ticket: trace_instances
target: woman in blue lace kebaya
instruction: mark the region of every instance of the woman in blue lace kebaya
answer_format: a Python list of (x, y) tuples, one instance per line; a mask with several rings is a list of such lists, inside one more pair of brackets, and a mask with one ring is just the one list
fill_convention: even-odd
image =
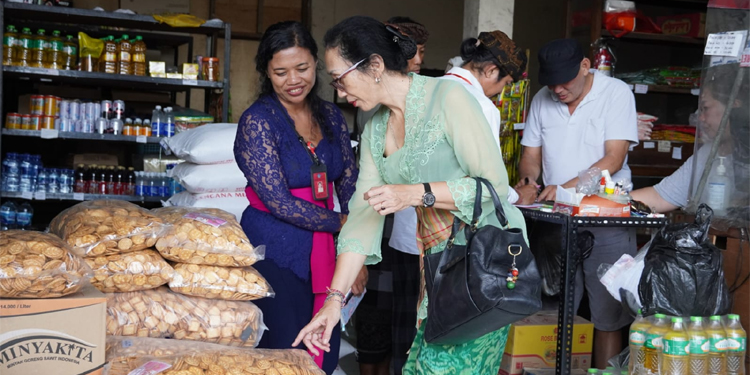
[[(424, 253), (438, 253), (445, 248), (454, 216), (466, 223), (471, 221), (477, 185), (471, 177), (484, 177), (495, 187), (511, 227), (525, 230), (525, 223), (520, 211), (507, 202), (508, 178), (501, 155), (482, 110), (475, 98), (460, 83), (407, 73), (407, 60), (416, 54), (416, 43), (396, 30), (368, 17), (351, 17), (336, 25), (325, 34), (326, 67), (340, 96), (363, 110), (369, 110), (380, 104), (380, 108), (367, 124), (362, 135), (360, 171), (356, 192), (351, 200), (349, 218), (339, 237), (337, 266), (333, 280), (331, 296), (317, 315), (297, 336), (296, 342), (304, 342), (312, 351), (337, 352), (330, 340), (340, 318), (342, 301), (338, 294), (352, 285), (362, 264), (371, 264), (381, 261), (380, 244), (385, 215), (410, 207), (416, 207), (418, 244)], [(406, 375), (497, 374), (508, 333), (508, 326), (461, 345), (439, 345), (427, 343), (423, 337), (425, 324), (421, 323), (403, 371)], [(484, 191), (479, 226), (500, 226), (489, 193)], [(418, 315), (419, 320), (432, 318), (427, 314), (427, 298), (423, 297)], [(460, 234), (456, 242), (466, 242)]]
[[(252, 243), (266, 245), (266, 259), (254, 265), (274, 289), (277, 296), (256, 301), (263, 313), (268, 330), (260, 342), (260, 348), (290, 349), (297, 334), (322, 306), (333, 275), (335, 264), (335, 252), (332, 234), (339, 231), (347, 217), (349, 200), (354, 192), (357, 172), (346, 122), (340, 110), (334, 104), (321, 100), (317, 95), (317, 46), (308, 31), (298, 22), (283, 22), (271, 26), (262, 37), (256, 58), (256, 68), (261, 78), (261, 92), (259, 98), (245, 111), (240, 119), (234, 149), (236, 160), (248, 181), (246, 192), (250, 205), (242, 215), (241, 225)], [(339, 332), (332, 339), (335, 350), (314, 359), (328, 375), (337, 367)], [(341, 213), (335, 212), (332, 200), (334, 181), (341, 207)], [(328, 177), (321, 175), (323, 167)]]

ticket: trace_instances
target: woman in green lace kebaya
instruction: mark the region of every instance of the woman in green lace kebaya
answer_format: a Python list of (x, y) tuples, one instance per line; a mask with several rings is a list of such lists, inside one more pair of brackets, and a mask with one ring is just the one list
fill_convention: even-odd
[[(350, 215), (339, 236), (336, 270), (325, 306), (300, 333), (293, 346), (303, 342), (314, 353), (330, 350), (329, 338), (333, 329), (338, 329), (343, 296), (341, 291), (349, 290), (363, 264), (380, 262), (380, 245), (385, 215), (413, 206), (417, 208), (418, 222), (417, 244), (427, 253), (443, 251), (455, 214), (465, 223), (471, 220), (476, 189), (475, 181), (469, 177), (482, 177), (490, 181), (498, 193), (511, 226), (526, 230), (521, 212), (507, 203), (508, 179), (500, 154), (479, 104), (459, 83), (407, 73), (407, 61), (416, 51), (416, 43), (396, 30), (368, 17), (352, 17), (343, 21), (327, 32), (325, 39), (327, 72), (334, 78), (332, 83), (339, 95), (358, 108), (369, 110), (381, 103), (381, 108), (367, 124), (362, 137), (360, 172), (355, 194), (350, 202)], [(425, 324), (421, 324), (403, 374), (497, 374), (508, 331), (506, 327), (464, 344), (453, 346), (428, 344), (423, 338)], [(480, 225), (499, 226), (489, 194), (484, 194), (482, 201), (483, 209)], [(419, 320), (430, 319), (426, 314), (427, 299), (423, 292)]]

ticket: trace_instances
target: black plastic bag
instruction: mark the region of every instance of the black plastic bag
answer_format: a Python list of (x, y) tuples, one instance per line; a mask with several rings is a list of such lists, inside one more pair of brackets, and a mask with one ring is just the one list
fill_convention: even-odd
[[(527, 224), (530, 248), (535, 257), (538, 269), (542, 278), (542, 290), (545, 295), (552, 296), (559, 294), (561, 290), (562, 234), (561, 228), (559, 225), (542, 222), (536, 222)], [(579, 251), (580, 256), (578, 260), (580, 263), (591, 254), (594, 242), (594, 235), (588, 231), (580, 231), (576, 237), (576, 241)]]
[(708, 232), (713, 212), (707, 205), (701, 204), (696, 214), (695, 222), (691, 224), (671, 224), (662, 228), (652, 241), (645, 259), (645, 266), (640, 280), (639, 289), (643, 315), (648, 316), (658, 313), (674, 316), (701, 316), (724, 315), (730, 312), (731, 302), (722, 266), (722, 252), (708, 241)]

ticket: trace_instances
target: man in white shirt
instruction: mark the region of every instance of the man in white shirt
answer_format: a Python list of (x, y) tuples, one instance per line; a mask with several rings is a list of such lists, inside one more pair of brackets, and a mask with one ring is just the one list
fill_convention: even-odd
[[(590, 70), (591, 64), (576, 41), (571, 38), (550, 42), (541, 49), (538, 56), (540, 64), (539, 81), (544, 87), (535, 96), (532, 101), (522, 142), (524, 149), (519, 168), (521, 179), (517, 187), (523, 186), (525, 180), (536, 181), (542, 173), (545, 187), (537, 201), (554, 200), (557, 186), (568, 188), (576, 186), (578, 172), (594, 167), (609, 170), (615, 182), (630, 178), (630, 171), (627, 165), (627, 153), (630, 146), (637, 143), (637, 116), (633, 94), (623, 82)], [(589, 297), (592, 320), (596, 330), (594, 360), (595, 367), (606, 368), (607, 360), (621, 351), (621, 329), (632, 322), (630, 316), (598, 280), (597, 271), (601, 263), (613, 264), (625, 253), (636, 255), (635, 233), (625, 228), (586, 228), (595, 235), (595, 245), (590, 257), (584, 260), (576, 276), (576, 310), (582, 297), (584, 283)]]

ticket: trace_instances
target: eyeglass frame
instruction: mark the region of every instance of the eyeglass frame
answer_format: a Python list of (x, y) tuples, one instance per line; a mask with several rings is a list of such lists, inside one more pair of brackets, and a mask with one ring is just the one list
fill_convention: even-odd
[(330, 84), (333, 88), (337, 90), (346, 91), (346, 90), (345, 86), (341, 83), (341, 80), (348, 74), (354, 70), (362, 63), (368, 59), (366, 58), (365, 58), (354, 64), (346, 70), (340, 75), (336, 78), (331, 81)]

